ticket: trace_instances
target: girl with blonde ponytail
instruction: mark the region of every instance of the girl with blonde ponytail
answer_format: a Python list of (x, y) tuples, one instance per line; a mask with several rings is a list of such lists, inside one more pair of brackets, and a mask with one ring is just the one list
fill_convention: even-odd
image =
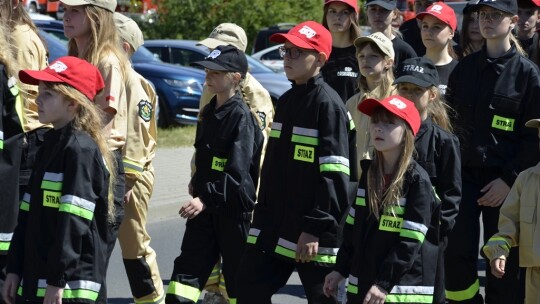
[(98, 68), (85, 61), (72, 56), (60, 57), (45, 70), (22, 70), (18, 77), (25, 83), (39, 86), (38, 104), (40, 122), (52, 125), (52, 129), (45, 134), (45, 140), (39, 151), (28, 189), (20, 205), (18, 222), (8, 254), (7, 276), (2, 295), (6, 303), (24, 302), (57, 303), (95, 303), (103, 289), (106, 272), (109, 222), (114, 218), (113, 192), (116, 170), (116, 163), (102, 133), (102, 112), (94, 103), (94, 98), (105, 86)]

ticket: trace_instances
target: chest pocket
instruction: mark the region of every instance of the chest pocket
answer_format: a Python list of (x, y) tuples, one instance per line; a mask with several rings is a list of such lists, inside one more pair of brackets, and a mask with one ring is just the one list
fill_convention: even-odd
[(493, 114), (491, 125), (492, 128), (504, 131), (511, 132), (515, 130), (516, 120), (520, 113), (520, 106), (521, 102), (519, 99), (507, 97), (506, 96), (494, 95), (491, 102), (490, 107), (491, 111)]
[(45, 172), (40, 188), (42, 189), (43, 193), (43, 199), (42, 204), (46, 207), (59, 209), (60, 205), (61, 192), (63, 185), (63, 173), (59, 173)]

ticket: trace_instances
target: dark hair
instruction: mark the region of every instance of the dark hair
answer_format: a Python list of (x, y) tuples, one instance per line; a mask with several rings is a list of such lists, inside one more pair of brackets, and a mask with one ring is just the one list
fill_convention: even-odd
[[(475, 52), (480, 49), (476, 49), (471, 40), (468, 33), (468, 29), (472, 21), (473, 22), (478, 22), (478, 20), (474, 21), (474, 18), (478, 19), (478, 12), (469, 10), (464, 10), (461, 28), (460, 37), (460, 42), (461, 50), (460, 59)], [(486, 39), (482, 38), (484, 44)]]
[[(349, 10), (351, 10), (351, 14), (349, 16), (351, 23), (351, 25), (349, 29), (349, 38), (353, 43), (356, 38), (360, 37), (361, 33), (360, 27), (358, 19), (358, 15), (352, 7), (349, 7)], [(323, 16), (322, 21), (322, 25), (327, 29), (329, 29), (327, 21), (327, 13), (329, 6), (330, 5), (325, 5), (324, 8)]]

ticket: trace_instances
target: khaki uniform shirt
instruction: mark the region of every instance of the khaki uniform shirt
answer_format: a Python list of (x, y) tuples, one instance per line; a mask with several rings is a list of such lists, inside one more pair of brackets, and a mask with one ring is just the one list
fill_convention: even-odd
[[(248, 72), (244, 80), (244, 84), (242, 90), (244, 100), (252, 112), (256, 114), (262, 130), (263, 130), (264, 140), (261, 158), (261, 167), (264, 159), (265, 151), (271, 129), (270, 126), (274, 116), (274, 109), (271, 98), (267, 90)], [(205, 84), (198, 108), (202, 110), (210, 101), (215, 96), (209, 92)], [(196, 170), (193, 155), (191, 163), (192, 177)]]
[(519, 246), (519, 265), (522, 267), (540, 267), (540, 224), (539, 220), (540, 216), (540, 162), (537, 165), (524, 171), (519, 174), (501, 208), (500, 211), (498, 227), (499, 232), (490, 238), (483, 250), (490, 261), (503, 255), (508, 257), (509, 253), (509, 247), (515, 247)]
[(107, 132), (106, 136), (109, 147), (111, 151), (122, 149), (126, 141), (127, 127), (127, 101), (124, 78), (122, 72), (119, 60), (113, 55), (109, 55), (98, 64), (98, 68), (104, 80), (105, 87), (95, 98), (95, 102), (102, 110), (113, 109), (116, 113), (113, 118), (105, 128)]
[[(19, 66), (21, 69), (42, 70), (47, 66), (47, 52), (43, 43), (37, 34), (26, 24), (21, 24), (16, 26), (12, 34), (15, 50), (14, 54)], [(38, 117), (37, 105), (35, 101), (38, 93), (38, 86), (25, 84), (19, 82), (19, 86), (21, 90), (23, 100), (25, 105), (24, 110), (24, 115), (21, 115), (23, 119), (22, 123), (24, 132), (28, 132), (37, 129), (37, 128), (46, 126), (39, 122)]]
[(144, 170), (149, 168), (154, 157), (157, 144), (157, 132), (155, 116), (155, 110), (157, 99), (154, 89), (146, 79), (131, 68), (127, 71), (126, 80), (127, 112), (127, 134), (126, 143), (123, 150), (123, 162), (126, 175), (126, 186), (132, 187), (140, 177)]

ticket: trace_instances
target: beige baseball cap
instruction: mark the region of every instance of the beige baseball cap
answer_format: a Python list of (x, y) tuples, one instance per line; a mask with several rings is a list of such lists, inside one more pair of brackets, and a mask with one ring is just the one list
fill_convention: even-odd
[(222, 23), (215, 28), (211, 33), (208, 38), (198, 42), (197, 45), (203, 45), (211, 49), (214, 49), (222, 45), (231, 45), (245, 52), (247, 45), (247, 37), (245, 31), (239, 26), (235, 24), (231, 23)]
[(144, 39), (143, 34), (136, 22), (132, 19), (120, 13), (116, 12), (113, 15), (116, 28), (119, 33), (121, 38), (128, 42), (135, 51), (144, 43)]
[(540, 128), (540, 119), (532, 119), (528, 121), (525, 124), (525, 126), (533, 128)]
[(115, 0), (61, 0), (59, 1), (63, 3), (70, 6), (91, 5), (106, 9), (114, 13), (116, 9), (117, 5), (117, 1)]
[(393, 47), (392, 41), (382, 33), (380, 32), (376, 32), (366, 36), (360, 37), (355, 40), (354, 43), (355, 47), (358, 47), (362, 44), (366, 42), (371, 42), (375, 43), (382, 52), (394, 60), (395, 54)]

